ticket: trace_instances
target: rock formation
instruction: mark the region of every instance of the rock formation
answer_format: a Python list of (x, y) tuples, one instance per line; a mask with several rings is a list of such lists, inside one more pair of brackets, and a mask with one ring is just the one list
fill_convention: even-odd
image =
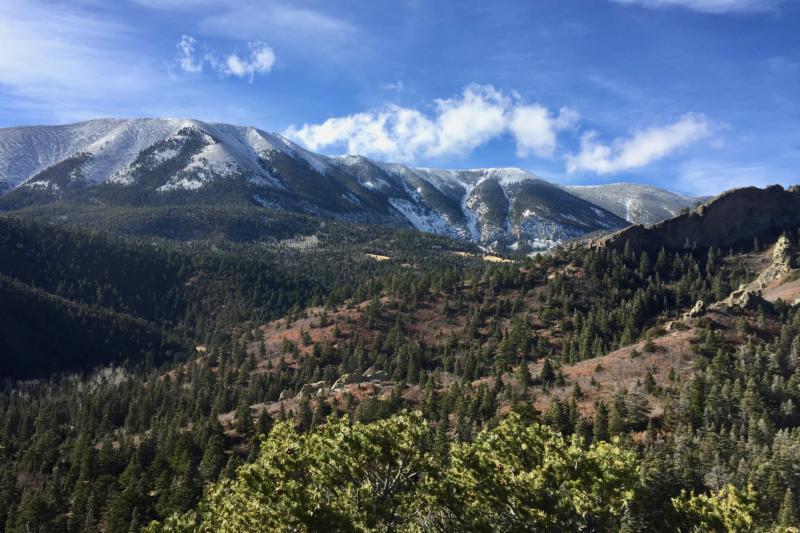
[(764, 298), (763, 293), (772, 283), (793, 271), (794, 253), (792, 242), (784, 235), (780, 235), (773, 248), (772, 260), (769, 266), (763, 270), (753, 282), (742, 285), (725, 299), (711, 306), (715, 309), (721, 309), (735, 307), (754, 310), (770, 303)]

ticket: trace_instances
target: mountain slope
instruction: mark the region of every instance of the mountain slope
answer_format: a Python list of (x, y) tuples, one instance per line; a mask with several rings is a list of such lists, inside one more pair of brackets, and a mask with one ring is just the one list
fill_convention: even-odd
[(20, 378), (45, 377), (57, 371), (89, 369), (96, 365), (147, 360), (160, 363), (186, 351), (186, 347), (163, 333), (153, 324), (130, 315), (76, 302), (50, 294), (0, 274), (0, 298), (3, 302), (0, 313), (0, 376)]
[(43, 126), (0, 129), (0, 210), (11, 210), (63, 200), (100, 205), (148, 206), (190, 204), (251, 205), (368, 223), (413, 227), (418, 230), (471, 241), (491, 248), (542, 249), (587, 233), (618, 229), (627, 225), (623, 219), (521, 169), (436, 170), (381, 163), (358, 156), (329, 157), (310, 152), (279, 135), (253, 128), (180, 119), (104, 119), (63, 126)]
[(571, 193), (585, 200), (601, 207), (634, 224), (653, 224), (679, 215), (683, 210), (694, 207), (701, 199), (685, 196), (663, 189), (646, 185), (629, 183), (616, 183), (614, 184), (565, 187)]
[(636, 225), (627, 228), (600, 240), (603, 245), (622, 250), (628, 245), (637, 250), (657, 252), (662, 248), (673, 250), (692, 248), (743, 246), (753, 246), (754, 238), (762, 243), (772, 241), (784, 231), (795, 233), (800, 225), (800, 192), (796, 188), (784, 189), (779, 184), (764, 188), (748, 187), (728, 191), (703, 204), (692, 211), (647, 227)]

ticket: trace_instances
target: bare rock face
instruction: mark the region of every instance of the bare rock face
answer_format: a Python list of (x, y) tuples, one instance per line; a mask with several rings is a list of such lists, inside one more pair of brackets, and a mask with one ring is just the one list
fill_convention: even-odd
[(628, 241), (634, 250), (645, 250), (656, 253), (663, 247), (669, 250), (679, 250), (687, 246), (703, 248), (711, 246), (725, 247), (751, 242), (756, 237), (762, 242), (769, 242), (785, 231), (795, 232), (800, 225), (800, 188), (796, 187), (784, 190), (779, 184), (765, 188), (749, 187), (729, 191), (709, 201), (692, 211), (649, 227), (639, 225), (629, 227), (599, 241), (599, 245), (623, 250)]

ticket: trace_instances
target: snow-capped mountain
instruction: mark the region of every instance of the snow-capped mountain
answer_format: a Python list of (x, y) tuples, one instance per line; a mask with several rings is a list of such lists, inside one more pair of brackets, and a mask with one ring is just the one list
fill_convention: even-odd
[(642, 224), (649, 225), (676, 216), (686, 209), (691, 208), (701, 202), (703, 198), (685, 196), (666, 190), (641, 184), (623, 183), (583, 186), (572, 186), (566, 187), (571, 193), (605, 209), (634, 224)]
[(0, 128), (0, 209), (7, 210), (64, 199), (106, 205), (145, 205), (179, 203), (245, 203), (364, 222), (412, 226), (419, 230), (469, 240), (493, 249), (543, 249), (590, 232), (615, 230), (628, 224), (619, 216), (525, 170), (510, 168), (463, 170), (438, 170), (377, 162), (361, 156), (324, 156), (310, 152), (275, 133), (268, 133), (254, 128), (180, 119), (101, 119), (71, 125)]

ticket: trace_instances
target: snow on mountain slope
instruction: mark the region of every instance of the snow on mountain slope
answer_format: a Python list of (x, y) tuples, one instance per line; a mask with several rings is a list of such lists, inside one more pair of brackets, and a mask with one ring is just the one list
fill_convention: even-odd
[(565, 187), (569, 192), (605, 209), (634, 224), (652, 224), (678, 215), (685, 209), (693, 207), (703, 199), (685, 196), (666, 190), (646, 185), (619, 183), (615, 184)]
[(367, 222), (410, 226), (419, 230), (473, 241), (491, 249), (540, 250), (593, 231), (617, 229), (626, 225), (625, 220), (519, 168), (456, 170), (420, 168), (374, 161), (360, 156), (326, 156), (310, 152), (278, 134), (247, 127), (185, 119), (128, 119), (103, 119), (62, 126), (39, 126), (0, 129), (0, 209), (12, 209), (64, 199), (108, 204), (145, 205), (164, 202), (247, 203)]

